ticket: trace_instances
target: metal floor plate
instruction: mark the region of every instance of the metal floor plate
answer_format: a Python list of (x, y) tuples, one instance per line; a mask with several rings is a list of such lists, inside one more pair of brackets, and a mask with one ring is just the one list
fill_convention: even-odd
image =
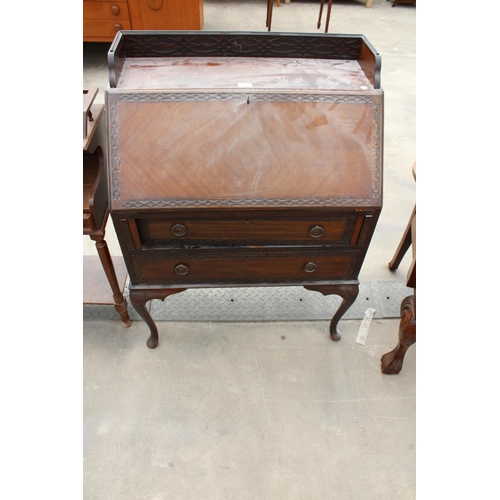
[[(320, 293), (307, 290), (299, 286), (265, 287), (192, 289), (168, 297), (165, 301), (151, 300), (148, 305), (152, 317), (155, 321), (248, 322), (330, 320), (340, 304), (341, 298), (335, 295), (325, 296)], [(343, 319), (362, 319), (367, 308), (376, 309), (375, 318), (399, 318), (401, 301), (407, 296), (412, 294), (413, 290), (396, 281), (361, 281), (358, 298), (344, 316)], [(112, 305), (95, 305), (85, 304), (83, 308), (83, 320), (121, 320)], [(129, 305), (129, 315), (132, 320), (142, 320), (130, 304), (128, 287), (125, 287), (125, 296)]]

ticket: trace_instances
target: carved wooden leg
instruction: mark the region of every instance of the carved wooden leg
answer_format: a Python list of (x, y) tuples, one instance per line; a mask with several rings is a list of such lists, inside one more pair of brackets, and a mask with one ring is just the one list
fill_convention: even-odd
[(102, 265), (112, 290), (114, 302), (114, 307), (120, 316), (124, 326), (129, 327), (131, 323), (128, 313), (126, 300), (118, 283), (115, 270), (107, 244), (102, 235), (90, 235), (91, 239), (95, 241), (98, 254)]
[(381, 359), (381, 368), (383, 373), (388, 374), (397, 374), (401, 371), (405, 354), (409, 347), (416, 342), (416, 324), (415, 295), (406, 297), (402, 302), (401, 307), (401, 318), (399, 328), (399, 340), (396, 348), (390, 352), (383, 355)]
[(341, 339), (341, 335), (338, 329), (338, 323), (342, 317), (352, 305), (356, 299), (359, 293), (359, 284), (351, 284), (349, 285), (322, 285), (304, 286), (304, 288), (314, 291), (317, 291), (326, 296), (332, 294), (341, 296), (343, 300), (340, 306), (332, 318), (330, 325), (330, 335), (331, 339), (337, 341)]
[(147, 342), (147, 346), (152, 349), (157, 347), (158, 343), (158, 331), (154, 321), (146, 308), (146, 303), (153, 299), (165, 300), (170, 295), (184, 291), (186, 289), (162, 289), (140, 290), (136, 290), (130, 289), (130, 299), (133, 306), (137, 312), (146, 323), (150, 330), (150, 336)]

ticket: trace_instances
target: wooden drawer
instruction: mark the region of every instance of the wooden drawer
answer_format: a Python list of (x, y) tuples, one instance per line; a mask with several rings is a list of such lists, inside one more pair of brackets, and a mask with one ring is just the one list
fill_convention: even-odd
[(279, 246), (292, 244), (299, 245), (335, 245), (348, 246), (356, 244), (364, 217), (354, 213), (327, 216), (323, 215), (303, 217), (292, 216), (288, 217), (270, 216), (265, 217), (253, 216), (234, 216), (222, 218), (190, 218), (181, 213), (178, 217), (155, 219), (137, 219), (138, 240), (140, 244), (151, 248), (164, 246), (169, 247), (183, 247), (193, 244), (204, 246), (243, 246), (266, 245)]
[(102, 41), (113, 40), (119, 30), (130, 30), (131, 26), (129, 21), (120, 19), (112, 20), (90, 20), (84, 19), (83, 24), (84, 39), (87, 40)]
[(131, 255), (135, 277), (131, 277), (134, 284), (176, 284), (180, 283), (213, 284), (278, 283), (282, 284), (307, 283), (319, 280), (346, 280), (352, 278), (360, 252), (356, 250), (331, 251), (300, 249), (278, 249), (270, 250), (258, 249), (232, 249), (223, 250), (151, 251), (145, 251)]
[(129, 0), (131, 22), (134, 30), (201, 30), (203, 27), (204, 16), (203, 9), (203, 0)]
[(83, 1), (83, 18), (87, 20), (94, 19), (92, 20), (117, 19), (125, 20), (129, 21), (129, 14), (127, 2), (116, 2), (94, 1)]

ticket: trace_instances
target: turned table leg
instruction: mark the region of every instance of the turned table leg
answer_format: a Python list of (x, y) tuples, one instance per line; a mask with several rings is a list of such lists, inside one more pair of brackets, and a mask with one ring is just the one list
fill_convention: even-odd
[(158, 331), (155, 323), (146, 307), (147, 302), (153, 299), (165, 300), (170, 295), (184, 291), (186, 289), (162, 289), (138, 290), (130, 289), (130, 299), (133, 306), (142, 319), (146, 322), (150, 330), (150, 336), (147, 342), (147, 346), (152, 349), (156, 348), (158, 344)]
[(341, 339), (341, 335), (338, 329), (338, 323), (343, 316), (355, 301), (359, 293), (359, 284), (351, 284), (349, 285), (322, 285), (304, 286), (306, 289), (319, 292), (326, 296), (327, 295), (339, 295), (342, 299), (342, 303), (332, 318), (329, 330), (331, 339), (337, 341)]
[(114, 302), (114, 307), (120, 316), (123, 323), (126, 327), (129, 327), (131, 323), (128, 313), (126, 300), (118, 283), (115, 270), (107, 244), (102, 235), (90, 235), (91, 239), (96, 242), (96, 248), (102, 265), (112, 290)]
[(401, 318), (399, 328), (399, 340), (397, 346), (391, 351), (383, 355), (381, 359), (381, 368), (383, 373), (388, 374), (397, 374), (401, 371), (405, 354), (409, 347), (413, 345), (416, 341), (416, 326), (415, 295), (405, 297), (401, 304)]

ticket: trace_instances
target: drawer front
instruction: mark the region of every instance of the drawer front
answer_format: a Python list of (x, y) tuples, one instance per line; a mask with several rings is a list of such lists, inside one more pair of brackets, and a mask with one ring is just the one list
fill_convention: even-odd
[(355, 245), (360, 226), (363, 218), (355, 214), (348, 214), (326, 217), (305, 217), (301, 218), (287, 217), (266, 218), (244, 217), (234, 217), (230, 219), (187, 219), (182, 217), (169, 219), (139, 219), (137, 222), (140, 244), (154, 248), (155, 246), (182, 247), (191, 244), (197, 243), (203, 246), (215, 246), (219, 247), (236, 246), (271, 245), (276, 246), (293, 244), (298, 245), (340, 245), (344, 246)]
[(239, 284), (305, 283), (323, 280), (345, 280), (354, 278), (354, 271), (360, 252), (356, 250), (336, 251), (279, 250), (255, 250), (235, 249), (206, 251), (202, 250), (161, 252), (153, 251), (144, 251), (131, 256), (136, 279), (132, 278), (132, 284), (222, 284), (226, 283)]
[(119, 30), (130, 30), (131, 26), (129, 21), (120, 19), (112, 20), (90, 20), (84, 19), (83, 24), (83, 29), (84, 39), (93, 39), (97, 40), (105, 39), (109, 39), (113, 40)]
[(102, 20), (106, 19), (111, 20), (116, 19), (129, 20), (129, 14), (127, 2), (112, 2), (90, 1), (83, 1), (83, 18), (89, 20), (91, 19), (96, 20)]

